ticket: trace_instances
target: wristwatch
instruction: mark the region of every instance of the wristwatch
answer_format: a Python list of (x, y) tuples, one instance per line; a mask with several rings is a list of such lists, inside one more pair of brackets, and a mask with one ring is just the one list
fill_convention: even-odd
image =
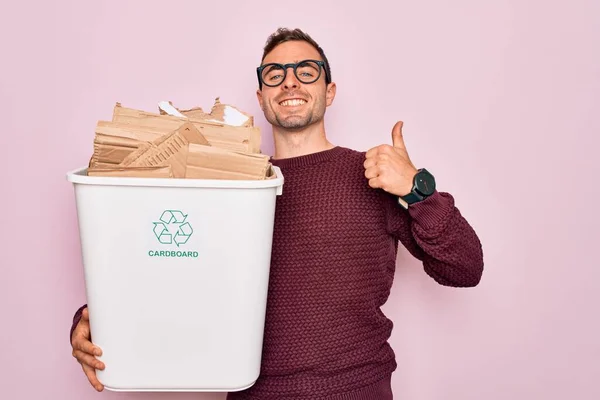
[(424, 168), (418, 170), (413, 180), (413, 187), (410, 193), (406, 195), (398, 197), (398, 203), (407, 210), (410, 205), (425, 199), (433, 194), (436, 188), (434, 176)]

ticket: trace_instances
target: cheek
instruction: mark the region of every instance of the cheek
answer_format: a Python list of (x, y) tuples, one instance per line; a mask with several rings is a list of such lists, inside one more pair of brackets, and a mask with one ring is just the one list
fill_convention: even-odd
[(267, 106), (271, 109), (276, 108), (274, 107), (278, 106), (277, 101), (273, 98), (269, 98), (268, 101)]
[(270, 93), (270, 90), (264, 89), (263, 88), (262, 97), (262, 103), (263, 107), (271, 107), (271, 105), (273, 102), (274, 94)]
[(312, 94), (313, 98), (314, 100), (315, 98), (315, 103), (319, 105), (320, 106), (326, 104), (327, 100), (327, 93), (326, 88), (319, 88), (318, 92)]

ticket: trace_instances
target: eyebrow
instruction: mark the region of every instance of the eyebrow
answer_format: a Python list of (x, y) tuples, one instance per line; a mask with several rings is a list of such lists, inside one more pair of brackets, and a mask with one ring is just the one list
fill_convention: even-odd
[(271, 65), (264, 71), (267, 73), (273, 70), (280, 70), (283, 69), (278, 66), (280, 65)]

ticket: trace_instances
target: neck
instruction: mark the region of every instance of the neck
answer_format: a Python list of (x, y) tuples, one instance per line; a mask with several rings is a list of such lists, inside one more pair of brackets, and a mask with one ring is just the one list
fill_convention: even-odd
[(335, 147), (326, 137), (323, 120), (320, 123), (308, 126), (299, 130), (291, 130), (280, 127), (273, 126), (273, 133), (275, 150), (274, 159), (282, 159), (296, 157), (314, 153), (330, 149)]

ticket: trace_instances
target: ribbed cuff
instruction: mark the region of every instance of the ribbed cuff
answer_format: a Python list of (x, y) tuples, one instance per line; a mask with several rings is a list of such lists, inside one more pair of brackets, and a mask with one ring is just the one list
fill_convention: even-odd
[(73, 332), (81, 319), (83, 310), (87, 307), (87, 304), (85, 304), (79, 308), (76, 312), (73, 318), (72, 325), (70, 330), (69, 343), (71, 344)]
[(409, 213), (415, 222), (425, 230), (433, 228), (441, 223), (452, 209), (454, 205), (453, 200), (451, 196), (443, 195), (437, 191), (436, 192), (424, 200), (410, 205), (408, 208)]
[(393, 396), (391, 386), (391, 376), (386, 378), (369, 386), (365, 387), (353, 392), (329, 397), (327, 397), (327, 400), (392, 400)]
[[(308, 396), (304, 395), (300, 397), (294, 395), (293, 399), (308, 400), (312, 400), (317, 398), (323, 400), (393, 400), (393, 396), (391, 386), (391, 375), (387, 375), (384, 379), (348, 393), (333, 395), (324, 395), (320, 393), (316, 393), (312, 396)], [(248, 395), (243, 392), (229, 392), (226, 398), (228, 400), (248, 400), (269, 399), (269, 400), (278, 398), (285, 399), (291, 399), (290, 395), (282, 395), (278, 397), (274, 395), (262, 395), (258, 394), (254, 395)]]

